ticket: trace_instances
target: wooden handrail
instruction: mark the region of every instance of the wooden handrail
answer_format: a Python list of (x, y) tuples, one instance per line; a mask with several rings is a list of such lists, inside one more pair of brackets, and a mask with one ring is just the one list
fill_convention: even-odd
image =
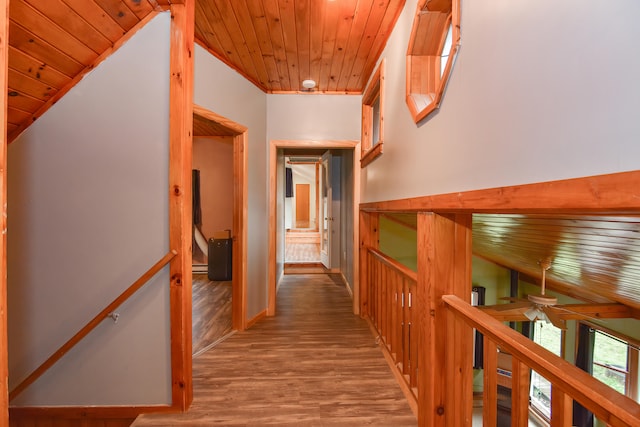
[(366, 249), (374, 256), (384, 264), (396, 270), (401, 274), (407, 277), (417, 283), (417, 273), (405, 266), (399, 262), (389, 257), (382, 252), (376, 249), (370, 247)]
[(533, 342), (489, 315), (453, 295), (444, 295), (442, 300), (454, 314), (463, 317), (466, 322), (480, 331), (487, 338), (494, 342), (511, 355), (539, 373), (552, 383), (552, 385), (582, 404), (600, 419), (613, 426), (626, 425), (640, 425), (640, 405), (596, 379), (589, 374)]
[(172, 250), (162, 258), (149, 269), (91, 320), (78, 332), (57, 350), (44, 362), (10, 392), (9, 399), (11, 401), (33, 383), (52, 366), (88, 334), (112, 312), (129, 298), (178, 254), (176, 250)]

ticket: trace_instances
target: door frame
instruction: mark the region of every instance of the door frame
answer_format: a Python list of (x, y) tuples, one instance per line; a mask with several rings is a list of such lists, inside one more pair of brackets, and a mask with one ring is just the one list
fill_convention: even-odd
[(233, 241), (232, 250), (232, 328), (239, 331), (245, 330), (247, 322), (246, 316), (247, 272), (247, 219), (248, 205), (247, 196), (248, 192), (247, 167), (247, 161), (248, 128), (221, 116), (203, 107), (193, 104), (193, 115), (211, 122), (211, 127), (195, 130), (193, 137), (203, 138), (217, 136), (223, 134), (231, 136), (233, 140), (233, 214), (232, 237)]
[(353, 307), (354, 313), (359, 314), (359, 264), (358, 260), (359, 252), (359, 229), (358, 225), (360, 196), (360, 140), (270, 140), (269, 147), (269, 224), (268, 275), (268, 299), (267, 316), (274, 316), (276, 312), (276, 301), (277, 285), (281, 278), (277, 276), (277, 172), (277, 154), (279, 149), (353, 149), (353, 215), (353, 241), (354, 245), (353, 262)]

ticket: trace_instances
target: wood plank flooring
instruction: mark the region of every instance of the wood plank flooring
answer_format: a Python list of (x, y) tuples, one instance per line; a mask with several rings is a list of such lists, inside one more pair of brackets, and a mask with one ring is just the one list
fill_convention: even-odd
[(192, 330), (193, 354), (196, 355), (228, 334), (232, 331), (232, 282), (210, 281), (206, 274), (194, 274), (192, 285)]
[(286, 275), (278, 291), (277, 315), (263, 320), (247, 331), (237, 333), (193, 360), (194, 400), (189, 412), (182, 414), (146, 414), (136, 420), (133, 426), (326, 426), (416, 426), (417, 422), (390, 370), (366, 322), (352, 314), (352, 302), (338, 274)]
[(320, 262), (320, 234), (315, 231), (296, 231), (288, 230), (285, 236), (285, 262), (290, 263), (297, 263)]

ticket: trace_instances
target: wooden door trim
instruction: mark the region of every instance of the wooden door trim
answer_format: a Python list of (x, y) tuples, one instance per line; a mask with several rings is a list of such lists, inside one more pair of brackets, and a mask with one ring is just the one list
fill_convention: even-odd
[[(194, 105), (194, 115), (215, 123), (230, 132), (236, 134), (232, 137), (233, 143), (233, 220), (232, 271), (232, 328), (241, 331), (247, 328), (246, 307), (247, 283), (247, 241), (248, 237), (247, 224), (248, 200), (247, 178), (248, 128), (198, 105)], [(216, 135), (197, 135), (197, 137), (208, 137)]]
[(354, 249), (353, 258), (353, 290), (354, 313), (359, 313), (359, 266), (358, 262), (359, 234), (358, 224), (360, 195), (360, 141), (354, 140), (270, 140), (269, 153), (269, 224), (268, 275), (268, 299), (267, 316), (275, 316), (277, 283), (279, 279), (276, 275), (277, 249), (276, 233), (277, 229), (277, 199), (277, 153), (279, 149), (353, 149), (353, 193), (353, 245)]

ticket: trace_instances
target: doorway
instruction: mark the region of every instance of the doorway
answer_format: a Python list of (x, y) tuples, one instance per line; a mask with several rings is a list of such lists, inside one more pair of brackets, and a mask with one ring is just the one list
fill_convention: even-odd
[[(200, 176), (200, 190), (208, 193), (201, 199), (203, 218), (198, 227), (194, 226), (194, 241), (193, 246), (194, 258), (193, 299), (193, 329), (198, 328), (202, 330), (194, 331), (193, 350), (201, 352), (212, 346), (229, 331), (218, 323), (216, 316), (228, 317), (222, 321), (230, 323), (232, 330), (244, 330), (246, 326), (246, 269), (247, 247), (247, 184), (246, 180), (247, 154), (247, 128), (194, 104), (193, 127), (193, 143), (194, 168), (203, 173), (206, 169), (210, 176)], [(220, 280), (222, 287), (227, 288), (222, 292), (208, 292), (215, 281), (209, 280), (207, 273), (208, 242), (210, 238), (226, 237), (228, 233), (231, 245), (231, 280)], [(196, 336), (202, 336), (208, 342), (196, 342)], [(217, 300), (226, 298), (230, 296), (230, 304)], [(210, 304), (215, 304), (218, 310), (211, 310)], [(221, 185), (215, 185), (216, 181), (222, 181)], [(202, 295), (194, 295), (198, 291)], [(194, 225), (199, 223), (194, 219)]]
[[(233, 331), (232, 318), (232, 278), (228, 260), (232, 260), (231, 254), (232, 246), (228, 236), (233, 228), (233, 136), (211, 136), (193, 136), (192, 187), (193, 228), (192, 259), (192, 350), (194, 357), (210, 348)], [(212, 265), (220, 271), (211, 271)], [(224, 250), (217, 249), (215, 245), (221, 246)]]
[[(328, 239), (334, 239), (335, 245), (340, 248), (331, 257), (324, 260), (331, 270), (343, 275), (354, 298), (354, 313), (358, 310), (358, 271), (357, 267), (359, 183), (360, 173), (360, 142), (351, 140), (308, 141), (304, 140), (271, 140), (270, 144), (269, 215), (269, 279), (267, 316), (275, 316), (277, 286), (284, 273), (286, 257), (286, 233), (297, 225), (293, 220), (293, 213), (290, 217), (285, 217), (285, 206), (292, 206), (292, 213), (296, 205), (286, 194), (294, 193), (295, 185), (286, 185), (292, 175), (287, 169), (287, 158), (296, 157), (313, 157), (313, 179), (317, 192), (310, 191), (310, 205), (315, 203), (315, 208), (310, 208), (309, 230), (318, 231), (318, 250), (322, 253), (322, 237), (324, 228)], [(326, 184), (333, 180), (328, 166), (333, 163), (337, 164), (336, 173), (343, 171), (345, 184), (339, 184), (332, 195)], [(341, 217), (345, 218), (342, 225), (337, 225), (331, 233), (330, 223), (335, 226)], [(337, 207), (339, 212), (335, 215), (327, 214), (332, 207)], [(335, 154), (335, 162), (322, 155)], [(333, 246), (327, 240), (325, 248)]]
[(320, 234), (318, 229), (319, 217), (319, 171), (320, 157), (316, 155), (285, 155), (285, 195), (284, 206), (285, 238), (284, 242), (285, 248), (284, 254), (285, 270), (318, 266), (320, 262)]

